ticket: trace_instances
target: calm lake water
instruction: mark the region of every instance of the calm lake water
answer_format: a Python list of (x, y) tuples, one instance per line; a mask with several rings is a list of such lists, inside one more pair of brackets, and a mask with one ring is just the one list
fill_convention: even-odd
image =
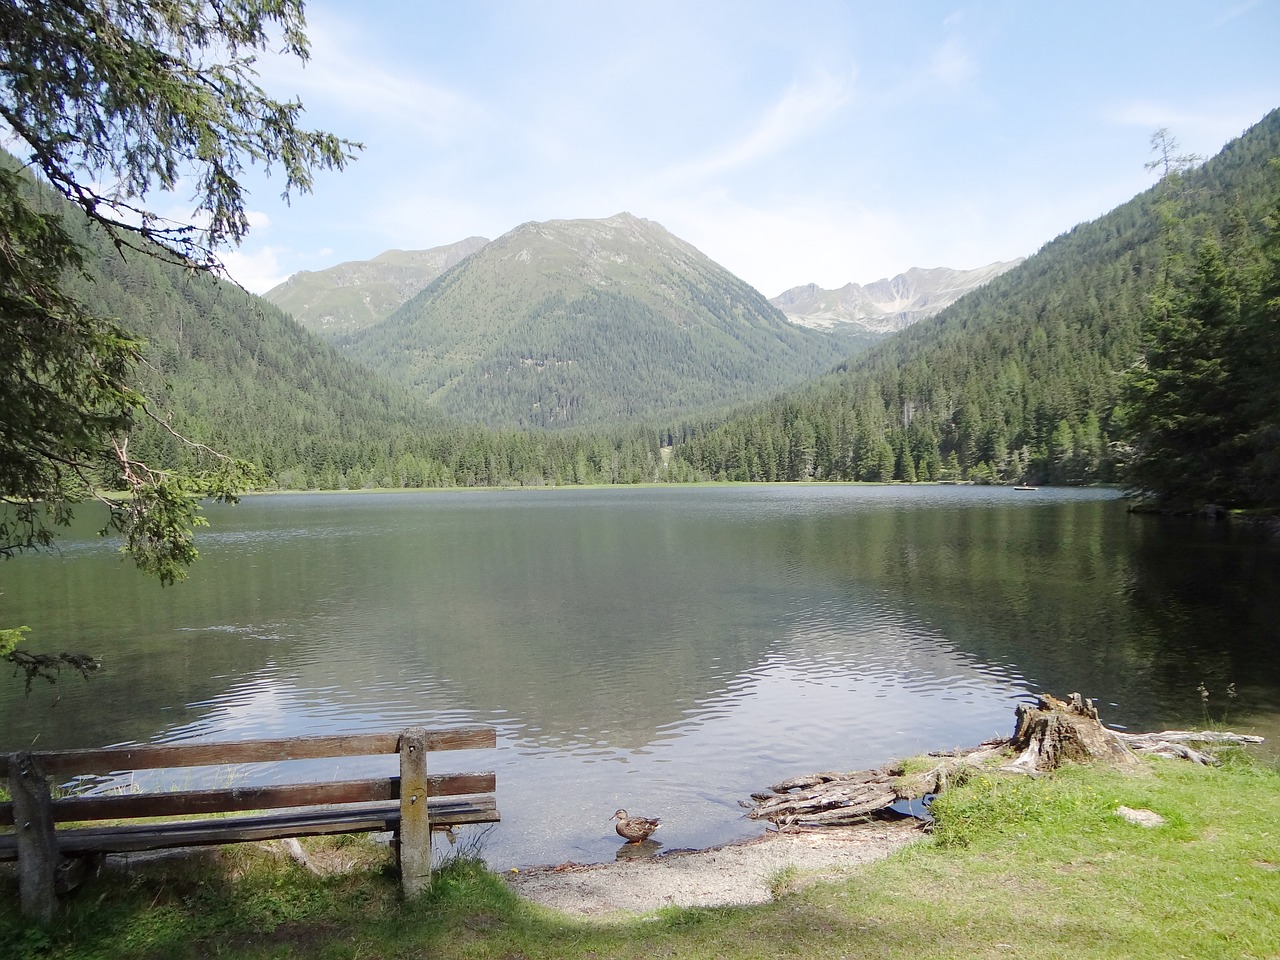
[(472, 838), (494, 867), (612, 859), (620, 846), (608, 818), (617, 807), (662, 818), (665, 849), (709, 845), (761, 833), (738, 803), (782, 778), (818, 770), (867, 768), (915, 752), (969, 745), (1012, 730), (1014, 705), (1038, 691), (1093, 696), (1107, 722), (1141, 730), (1203, 723), (1199, 684), (1210, 690), (1209, 711), (1237, 730), (1280, 736), (1280, 543), (1257, 530), (1133, 516), (1110, 491), (897, 486), (762, 486), (249, 497), (236, 507), (212, 507), (189, 582), (163, 589), (123, 562), (86, 517), (56, 554), (23, 556), (0, 565), (0, 624), (32, 627), (31, 648), (99, 652), (105, 668), (88, 683), (73, 678), (24, 696), (18, 681), (0, 682), (0, 750), (306, 734), (480, 722), (498, 727), (499, 750), (432, 755), (437, 770), (496, 768), (503, 822)]

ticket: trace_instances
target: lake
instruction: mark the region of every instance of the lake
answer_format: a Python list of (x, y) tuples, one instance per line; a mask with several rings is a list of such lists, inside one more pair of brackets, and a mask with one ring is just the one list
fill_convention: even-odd
[(1095, 697), (1105, 721), (1134, 730), (1201, 724), (1207, 713), (1240, 731), (1280, 737), (1280, 542), (1258, 529), (1131, 515), (1113, 491), (952, 486), (747, 485), (259, 496), (207, 511), (212, 525), (197, 535), (201, 556), (188, 582), (163, 589), (122, 560), (86, 515), (52, 554), (22, 556), (0, 565), (0, 625), (32, 627), (30, 648), (101, 654), (104, 668), (88, 682), (71, 677), (24, 695), (17, 679), (0, 683), (0, 750), (244, 738), (481, 722), (498, 728), (498, 751), (432, 755), (437, 770), (496, 768), (503, 823), (467, 837), (494, 867), (612, 859), (620, 848), (609, 818), (617, 807), (662, 819), (665, 849), (704, 846), (759, 834), (764, 826), (745, 819), (740, 801), (786, 777), (819, 770), (867, 768), (915, 752), (966, 746), (1012, 731), (1014, 706), (1039, 691)]

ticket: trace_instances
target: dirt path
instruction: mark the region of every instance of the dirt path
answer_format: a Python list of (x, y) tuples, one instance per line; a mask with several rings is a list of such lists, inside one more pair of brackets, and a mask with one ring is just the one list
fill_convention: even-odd
[(874, 822), (857, 826), (814, 829), (791, 833), (770, 833), (752, 840), (700, 851), (676, 851), (650, 858), (595, 865), (568, 864), (556, 867), (543, 867), (505, 874), (510, 884), (520, 894), (538, 903), (570, 913), (592, 916), (621, 911), (642, 913), (668, 906), (707, 906), (760, 903), (772, 900), (771, 882), (788, 866), (802, 872), (834, 875), (881, 858), (923, 836), (919, 821), (905, 820), (897, 822)]

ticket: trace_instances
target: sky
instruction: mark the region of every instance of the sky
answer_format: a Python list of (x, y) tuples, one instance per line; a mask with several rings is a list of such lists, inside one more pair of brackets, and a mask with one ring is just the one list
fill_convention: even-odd
[[(346, 171), (319, 173), (312, 192), (281, 202), (282, 180), (249, 171), (251, 232), (241, 247), (224, 255), (229, 274), (253, 292), (264, 292), (299, 271), (371, 258), (388, 249), (426, 249), (477, 235), (493, 239), (529, 220), (605, 218), (623, 211), (657, 222), (769, 296), (806, 282), (829, 288), (894, 276), (914, 266), (966, 269), (1028, 255), (1078, 223), (1094, 219), (1152, 185), (1150, 136), (1166, 127), (1185, 151), (1208, 157), (1280, 104), (1280, 1), (994, 0), (913, 3), (725, 0), (419, 2), (310, 0), (306, 6), (310, 61), (263, 54), (259, 82), (273, 97), (301, 97), (305, 123), (365, 144)], [(180, 194), (167, 198), (182, 215)]]

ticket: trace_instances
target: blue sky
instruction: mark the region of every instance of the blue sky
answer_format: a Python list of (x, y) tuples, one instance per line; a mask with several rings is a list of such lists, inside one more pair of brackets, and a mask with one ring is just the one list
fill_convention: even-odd
[(306, 5), (313, 57), (304, 67), (289, 59), (262, 57), (261, 82), (274, 96), (300, 95), (308, 123), (367, 145), (346, 172), (320, 174), (313, 193), (279, 202), (280, 181), (250, 176), (253, 231), (243, 246), (225, 257), (232, 276), (259, 293), (297, 272), (375, 256), (386, 249), (422, 249), (478, 235), (494, 238), (528, 220), (601, 218), (623, 211), (655, 220), (770, 296), (794, 285), (866, 283), (915, 266), (969, 268), (1030, 253), (1079, 222), (1095, 218), (1149, 186), (1150, 135), (1167, 126), (1185, 150), (1209, 156), (1280, 103), (1280, 0), (1049, 2), (698, 2), (402, 2), (313, 0)]

